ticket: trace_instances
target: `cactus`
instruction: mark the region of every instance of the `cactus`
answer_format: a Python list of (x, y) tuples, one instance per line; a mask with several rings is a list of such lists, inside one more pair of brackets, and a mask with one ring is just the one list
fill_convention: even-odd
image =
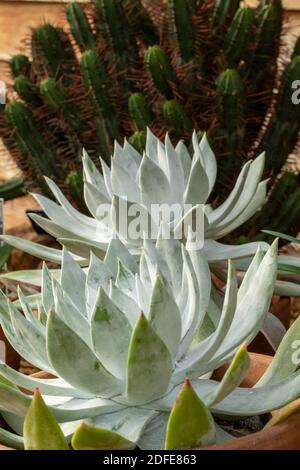
[(87, 49), (94, 49), (96, 46), (94, 35), (92, 31), (87, 17), (85, 13), (81, 7), (76, 3), (70, 3), (66, 8), (66, 14), (71, 30), (73, 36), (79, 48), (83, 52)]
[(229, 28), (224, 40), (224, 53), (229, 67), (236, 67), (241, 60), (245, 57), (246, 48), (251, 30), (252, 25), (254, 18), (253, 12), (251, 8), (247, 7), (243, 8), (240, 8), (236, 13)]
[(171, 98), (173, 95), (173, 87), (176, 86), (176, 82), (177, 80), (175, 72), (166, 53), (158, 46), (150, 46), (147, 51), (145, 55), (145, 63), (150, 75), (152, 80), (159, 91), (168, 98)]
[(128, 107), (130, 116), (133, 121), (137, 127), (141, 131), (145, 131), (146, 129), (151, 123), (153, 119), (150, 109), (146, 101), (144, 96), (140, 93), (133, 93), (129, 98), (128, 103)]
[(30, 105), (35, 106), (41, 105), (42, 102), (40, 97), (38, 88), (35, 83), (33, 83), (26, 75), (21, 74), (16, 77), (13, 85), (14, 89), (22, 100)]
[(245, 133), (244, 115), (245, 105), (245, 88), (242, 80), (238, 72), (234, 69), (228, 69), (219, 76), (216, 83), (217, 85), (216, 96), (219, 120), (215, 135), (220, 138), (225, 158), (221, 159), (221, 169), (230, 175), (230, 170), (234, 170), (237, 163), (234, 157), (236, 153), (241, 151)]
[(28, 76), (30, 71), (31, 65), (29, 60), (28, 57), (22, 54), (18, 54), (18, 55), (13, 56), (10, 62), (10, 66), (13, 78), (19, 77), (17, 76), (22, 75)]
[(193, 126), (192, 127), (192, 122), (190, 118), (186, 113), (183, 107), (180, 102), (175, 99), (164, 102), (163, 111), (165, 119), (167, 123), (173, 130), (175, 136), (179, 138), (184, 134), (186, 130), (191, 131)]
[[(180, 138), (189, 143), (193, 127), (200, 133), (207, 132), (212, 141), (221, 169), (212, 202), (217, 195), (220, 203), (226, 196), (242, 164), (257, 152), (266, 150), (266, 178), (270, 178), (269, 189), (272, 189), (289, 155), (296, 146), (300, 129), (300, 106), (296, 107), (291, 101), (291, 83), (300, 76), (300, 43), (298, 39), (290, 58), (281, 54), (280, 47), (283, 30), (283, 12), (281, 0), (261, 0), (256, 8), (248, 8), (239, 0), (168, 0), (164, 2), (153, 0), (92, 0), (87, 5), (71, 2), (65, 9), (71, 34), (46, 23), (34, 30), (31, 37), (32, 61), (21, 54), (10, 60), (15, 89), (40, 133), (40, 139), (34, 134), (35, 146), (31, 134), (22, 134), (24, 139), (21, 143), (12, 120), (0, 125), (6, 146), (28, 176), (39, 167), (37, 146), (42, 157), (51, 151), (59, 168), (56, 179), (63, 188), (69, 171), (79, 171), (79, 151), (84, 146), (95, 162), (99, 154), (109, 163), (114, 139), (121, 141), (125, 136), (142, 153), (145, 142), (145, 129), (149, 125), (160, 138), (168, 130), (171, 139)], [(257, 228), (264, 228), (269, 216), (262, 211)], [(282, 62), (286, 65), (283, 73), (277, 64)], [(33, 176), (30, 180), (40, 184), (40, 179)]]
[(140, 153), (141, 153), (144, 151), (146, 143), (146, 132), (144, 131), (137, 131), (130, 137), (129, 141), (132, 146)]

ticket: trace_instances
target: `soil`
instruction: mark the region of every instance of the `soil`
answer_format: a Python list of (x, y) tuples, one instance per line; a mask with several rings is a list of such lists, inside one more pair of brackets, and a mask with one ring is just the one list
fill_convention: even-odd
[(240, 420), (234, 421), (228, 421), (216, 418), (215, 419), (216, 423), (221, 426), (223, 430), (237, 438), (261, 431), (264, 427), (271, 417), (271, 413), (259, 416), (255, 416)]

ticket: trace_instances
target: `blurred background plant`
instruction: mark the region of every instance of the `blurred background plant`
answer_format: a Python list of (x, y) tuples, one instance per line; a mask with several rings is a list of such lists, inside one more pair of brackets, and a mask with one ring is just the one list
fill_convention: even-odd
[(49, 24), (44, 24), (32, 31), (28, 57), (20, 54), (13, 57), (10, 64), (14, 82), (9, 101), (1, 118), (0, 126), (5, 145), (23, 172), (27, 188), (47, 193), (42, 174), (54, 178), (80, 208), (85, 210), (82, 195), (81, 151), (84, 146), (95, 161), (99, 155), (109, 164), (114, 138), (121, 142), (125, 135), (140, 152), (145, 145), (145, 132), (147, 125), (160, 137), (168, 130), (173, 140), (182, 138), (188, 142), (194, 128), (202, 135), (205, 130), (219, 161), (220, 170), (215, 192), (210, 201), (217, 206), (229, 191), (243, 162), (266, 150), (265, 177), (269, 177), (269, 197), (263, 210), (243, 231), (243, 238), (238, 231), (232, 235), (241, 242), (250, 238), (268, 239), (269, 235), (258, 232), (262, 228), (297, 233), (299, 229), (300, 201), (299, 175), (282, 171), (288, 157), (297, 147), (300, 128), (300, 107), (292, 104), (292, 82), (300, 77), (300, 40), (296, 42), (294, 50), (289, 57), (283, 45), (284, 34), (282, 0), (261, 0), (256, 8), (249, 8), (238, 0), (95, 0), (83, 5), (71, 3), (65, 8), (71, 34)]

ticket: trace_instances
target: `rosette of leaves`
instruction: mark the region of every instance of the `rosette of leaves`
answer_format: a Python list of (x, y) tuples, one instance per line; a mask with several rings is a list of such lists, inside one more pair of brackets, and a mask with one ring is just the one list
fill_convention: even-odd
[[(145, 243), (139, 263), (119, 240), (114, 239), (103, 262), (92, 254), (88, 270), (81, 269), (67, 251), (63, 252), (62, 270), (58, 272), (43, 266), (42, 272), (35, 272), (43, 289), (37, 299), (39, 315), (35, 316), (27, 297), (19, 289), (19, 301), (12, 303), (2, 293), (0, 305), (1, 326), (14, 348), (31, 363), (55, 377), (47, 379), (27, 376), (0, 362), (0, 412), (12, 431), (0, 430), (0, 442), (20, 448), (66, 448), (71, 439), (74, 449), (120, 449), (138, 447), (145, 449), (167, 449), (186, 448), (218, 442), (230, 437), (220, 430), (213, 418), (221, 415), (229, 419), (264, 414), (288, 403), (300, 395), (300, 378), (297, 366), (291, 359), (291, 343), (299, 332), (298, 320), (284, 337), (269, 368), (254, 389), (238, 388), (250, 364), (244, 343), (254, 339), (268, 315), (268, 309), (275, 285), (277, 269), (277, 242), (264, 255), (258, 251), (238, 290), (234, 264), (229, 262), (226, 292), (221, 303), (211, 282), (208, 264), (201, 250), (189, 251), (177, 241), (158, 239), (156, 245)], [(210, 373), (233, 357), (233, 362), (221, 382), (212, 381)], [(38, 387), (51, 415), (46, 413), (37, 391), (34, 398), (24, 390), (33, 391)], [(60, 424), (53, 432), (54, 418)], [(52, 428), (51, 436), (48, 441), (45, 436)], [(25, 442), (21, 436), (24, 425)]]
[[(45, 191), (42, 174), (53, 177), (60, 187), (67, 187), (75, 200), (80, 201), (81, 171), (78, 156), (84, 146), (94, 160), (99, 154), (108, 162), (114, 140), (126, 136), (141, 153), (145, 146), (145, 129), (150, 125), (160, 137), (168, 130), (172, 138), (182, 138), (189, 142), (192, 129), (208, 132), (220, 164), (216, 193), (211, 196), (217, 203), (224, 198), (245, 161), (252, 157), (257, 148), (266, 151), (266, 177), (270, 177), (269, 189), (273, 187), (284, 164), (298, 142), (300, 107), (293, 105), (291, 84), (299, 77), (300, 58), (297, 43), (290, 59), (284, 51), (280, 52), (283, 18), (281, 0), (261, 0), (256, 8), (245, 7), (239, 0), (168, 0), (164, 2), (143, 0), (95, 0), (85, 6), (72, 2), (65, 10), (71, 33), (67, 33), (46, 23), (32, 33), (31, 59), (18, 55), (11, 60), (12, 73), (15, 80), (14, 87), (23, 106), (8, 103), (5, 113), (7, 122), (2, 124), (5, 143), (24, 172), (31, 188), (38, 187)], [(287, 226), (297, 231), (295, 220), (299, 220), (299, 197), (296, 182), (290, 182), (285, 192), (290, 205), (296, 206)], [(256, 222), (257, 228), (265, 227), (267, 219), (278, 220), (278, 209), (270, 203)], [(70, 171), (77, 171), (77, 177), (65, 179)], [(250, 237), (254, 234), (253, 225), (246, 228)]]

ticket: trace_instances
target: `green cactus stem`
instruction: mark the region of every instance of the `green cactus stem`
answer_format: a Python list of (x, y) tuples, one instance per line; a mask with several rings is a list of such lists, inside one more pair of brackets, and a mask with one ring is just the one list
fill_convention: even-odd
[(12, 128), (19, 150), (24, 153), (34, 166), (40, 170), (42, 174), (53, 178), (57, 173), (55, 158), (55, 155), (53, 154), (48, 142), (44, 140), (37, 123), (34, 119), (30, 110), (23, 104), (20, 102), (14, 101), (7, 104), (5, 108), (5, 115), (7, 120)]
[(212, 18), (213, 29), (216, 30), (221, 28), (225, 25), (230, 23), (234, 16), (240, 5), (240, 0), (217, 0)]
[(75, 2), (69, 4), (66, 8), (66, 14), (71, 30), (73, 36), (79, 48), (83, 52), (87, 49), (95, 49), (96, 47), (95, 38), (86, 14), (80, 4)]
[(184, 109), (181, 103), (178, 100), (174, 99), (165, 102), (163, 106), (163, 111), (166, 122), (172, 129), (175, 136), (179, 138), (185, 135), (187, 131), (191, 131), (193, 126), (191, 118), (187, 114)]
[(191, 26), (191, 13), (189, 4), (189, 0), (168, 0), (167, 2), (168, 6), (170, 19), (169, 24), (169, 29), (171, 40), (175, 43), (179, 50), (183, 62), (187, 62), (191, 60), (193, 56), (193, 50), (194, 46), (193, 41), (193, 30)]
[(40, 97), (38, 87), (26, 76), (21, 74), (16, 77), (13, 85), (14, 89), (18, 94), (22, 100), (26, 103), (35, 107), (40, 106), (42, 102)]
[(18, 77), (19, 75), (23, 75), (27, 77), (29, 76), (31, 65), (30, 61), (28, 57), (22, 54), (17, 54), (12, 57), (10, 61), (10, 67), (12, 74), (14, 78)]
[(65, 183), (70, 194), (73, 199), (76, 203), (77, 207), (81, 210), (86, 213), (87, 212), (87, 208), (84, 202), (84, 199), (83, 194), (84, 188), (83, 177), (82, 172), (72, 171), (68, 174)]
[(155, 45), (148, 48), (148, 49), (145, 55), (145, 63), (152, 79), (154, 84), (161, 93), (168, 99), (172, 98), (173, 94), (173, 87), (176, 84), (177, 80), (174, 68), (172, 66), (166, 53), (159, 46)]
[(239, 9), (236, 13), (228, 30), (224, 40), (224, 52), (227, 62), (228, 66), (231, 68), (236, 67), (240, 60), (245, 56), (246, 48), (251, 31), (251, 29), (254, 17), (253, 12), (251, 8), (244, 7)]
[(153, 116), (144, 96), (140, 93), (133, 93), (129, 98), (128, 103), (128, 107), (130, 116), (133, 121), (136, 125), (139, 131), (145, 131), (148, 125), (150, 126), (153, 120)]
[(146, 132), (144, 131), (136, 131), (129, 139), (129, 143), (142, 155), (145, 149), (146, 145)]
[(76, 63), (76, 58), (71, 43), (66, 34), (61, 28), (56, 28), (47, 23), (33, 30), (32, 39), (32, 49), (33, 59), (36, 65), (38, 74), (44, 79), (47, 75), (57, 78), (63, 77), (64, 84), (70, 83), (70, 76), (74, 71), (74, 66)]
[(216, 135), (222, 139), (222, 146), (224, 153), (228, 158), (222, 159), (227, 168), (233, 168), (236, 163), (234, 159), (237, 151), (241, 149), (243, 143), (245, 132), (244, 116), (245, 90), (243, 82), (238, 72), (234, 69), (227, 69), (225, 72), (221, 73), (216, 82), (217, 86), (216, 95), (219, 117), (219, 128), (216, 132)]

